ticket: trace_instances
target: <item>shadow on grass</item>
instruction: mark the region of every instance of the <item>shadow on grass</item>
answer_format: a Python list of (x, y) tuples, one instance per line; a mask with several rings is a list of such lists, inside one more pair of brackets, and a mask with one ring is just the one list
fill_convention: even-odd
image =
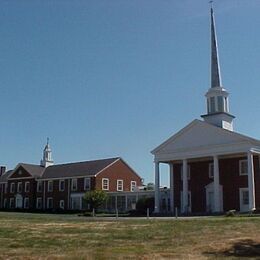
[(221, 257), (219, 256), (225, 257), (229, 256), (230, 257), (260, 257), (260, 243), (256, 243), (255, 241), (248, 239), (244, 239), (246, 240), (241, 240), (235, 243), (228, 249), (221, 251), (214, 251), (204, 252), (203, 254), (210, 256)]

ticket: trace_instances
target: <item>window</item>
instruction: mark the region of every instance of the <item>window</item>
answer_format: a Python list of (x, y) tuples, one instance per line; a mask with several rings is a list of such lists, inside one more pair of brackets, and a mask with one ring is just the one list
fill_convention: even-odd
[(14, 193), (15, 187), (15, 183), (11, 183), (10, 188), (10, 193)]
[(60, 209), (64, 209), (64, 200), (60, 200), (59, 207), (60, 205)]
[(8, 187), (8, 183), (3, 184), (5, 185), (4, 188), (4, 193), (7, 193)]
[[(187, 179), (190, 180), (190, 165), (188, 165), (187, 168), (188, 168), (187, 171)], [(181, 165), (181, 180), (183, 180), (183, 165)]]
[(214, 113), (216, 109), (215, 108), (215, 97), (210, 97), (210, 112), (213, 113)]
[(37, 198), (36, 207), (38, 209), (42, 209), (42, 198), (40, 197)]
[(42, 183), (42, 181), (38, 181), (37, 184), (37, 192), (42, 192), (43, 181)]
[(59, 191), (64, 191), (65, 187), (65, 181), (64, 180), (60, 180), (59, 183)]
[(218, 96), (217, 98), (218, 106), (218, 111), (220, 112), (224, 112), (224, 104), (223, 97), (222, 96)]
[(25, 198), (24, 199), (24, 208), (27, 209), (29, 208), (29, 198), (27, 197)]
[(131, 190), (132, 192), (135, 191), (136, 187), (136, 181), (131, 181)]
[(21, 168), (18, 172), (18, 175), (22, 175), (22, 171)]
[(117, 191), (123, 191), (123, 180), (117, 180)]
[(52, 209), (53, 207), (53, 198), (49, 198), (51, 197), (47, 198), (47, 209)]
[(76, 191), (77, 189), (77, 179), (72, 179), (71, 188), (72, 191)]
[(102, 178), (102, 190), (109, 190), (109, 179), (107, 178)]
[(247, 160), (239, 160), (239, 175), (247, 175), (248, 173), (248, 167)]
[(5, 197), (4, 202), (4, 208), (7, 208), (8, 207), (7, 203), (7, 199)]
[(48, 192), (52, 192), (53, 190), (53, 181), (48, 181)]
[(22, 182), (18, 182), (17, 188), (17, 192), (20, 193), (22, 192)]
[(25, 182), (25, 192), (29, 192), (30, 188), (30, 182)]
[(90, 190), (91, 188), (91, 179), (88, 177), (87, 176), (84, 180), (84, 190)]
[(243, 205), (249, 205), (249, 191), (248, 190), (244, 190), (243, 192), (242, 190), (242, 195)]
[(209, 163), (209, 178), (214, 178), (214, 164), (213, 163)]
[(15, 206), (14, 202), (14, 198), (10, 198), (10, 208), (14, 208)]

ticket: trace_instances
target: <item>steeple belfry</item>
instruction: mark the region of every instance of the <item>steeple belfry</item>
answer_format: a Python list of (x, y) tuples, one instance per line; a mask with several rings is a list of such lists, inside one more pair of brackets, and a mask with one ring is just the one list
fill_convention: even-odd
[(40, 164), (42, 165), (40, 166), (47, 167), (53, 165), (54, 163), (52, 159), (52, 153), (49, 143), (49, 138), (47, 138), (47, 143), (43, 151), (43, 159), (42, 159)]
[(215, 21), (212, 5), (210, 9), (211, 31), (211, 82), (210, 87), (208, 91), (205, 96), (207, 100), (207, 114), (201, 116), (206, 122), (214, 125), (228, 130), (233, 131), (233, 122), (234, 116), (229, 113), (229, 103), (228, 98), (229, 94), (222, 85), (221, 75), (219, 61), (217, 39)]

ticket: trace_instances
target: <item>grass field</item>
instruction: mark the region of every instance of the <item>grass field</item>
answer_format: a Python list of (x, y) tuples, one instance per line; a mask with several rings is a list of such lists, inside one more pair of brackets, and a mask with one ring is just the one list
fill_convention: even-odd
[(231, 218), (221, 217), (181, 220), (148, 220), (144, 219), (134, 220), (92, 220), (82, 217), (66, 215), (30, 214), (19, 213), (0, 213), (0, 259), (7, 259), (121, 259), (216, 259), (229, 257), (230, 259), (248, 257), (255, 259), (260, 259), (260, 217), (235, 217)]

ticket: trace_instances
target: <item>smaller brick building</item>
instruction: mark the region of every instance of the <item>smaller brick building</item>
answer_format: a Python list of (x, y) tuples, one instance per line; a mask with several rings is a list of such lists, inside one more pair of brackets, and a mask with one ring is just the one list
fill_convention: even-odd
[(84, 205), (83, 197), (86, 192), (92, 190), (103, 190), (107, 192), (133, 192), (136, 188), (142, 184), (142, 180), (138, 174), (120, 157), (105, 159), (81, 162), (54, 165), (51, 156), (51, 150), (48, 142), (44, 149), (43, 158), (40, 165), (36, 165), (20, 163), (14, 170), (3, 173), (0, 177), (0, 208), (12, 209), (16, 208), (46, 210), (56, 209), (69, 210), (79, 210), (86, 209), (87, 205)]

